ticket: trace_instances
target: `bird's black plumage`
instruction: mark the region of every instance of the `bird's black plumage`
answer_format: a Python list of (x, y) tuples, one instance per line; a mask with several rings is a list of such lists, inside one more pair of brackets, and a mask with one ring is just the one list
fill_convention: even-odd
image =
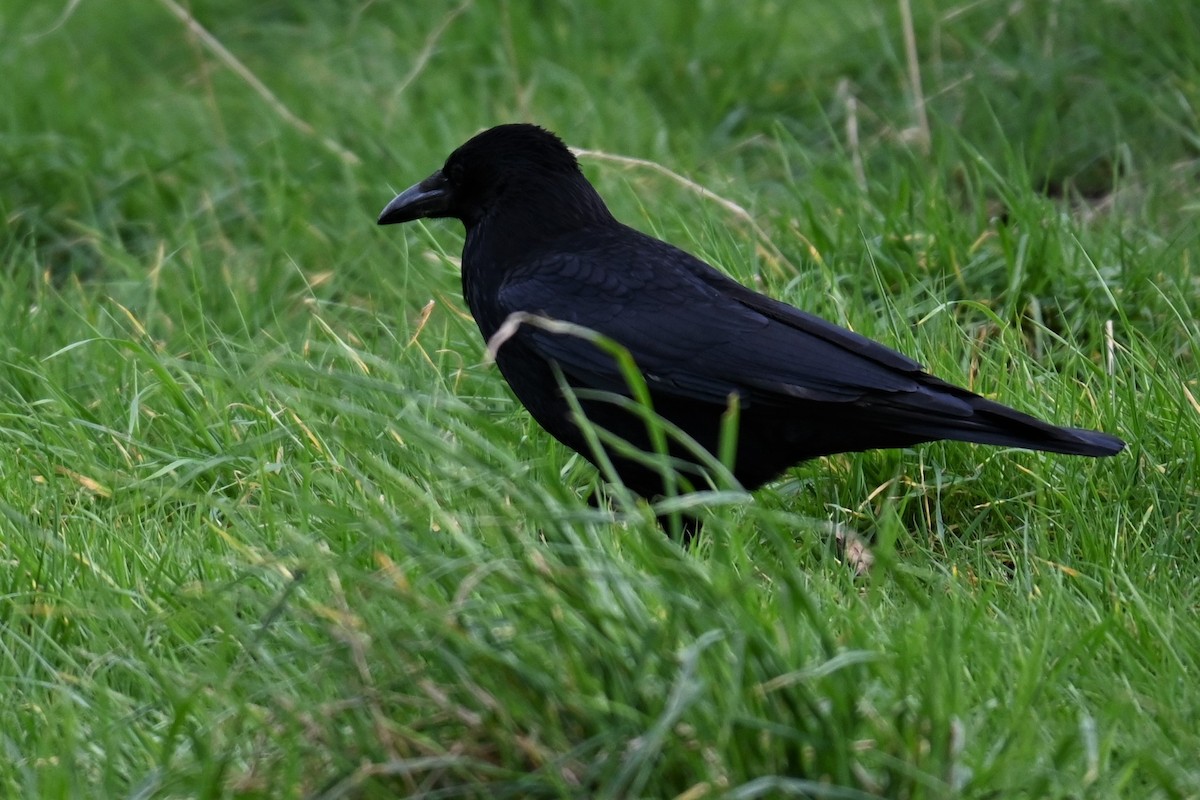
[[(898, 447), (945, 439), (1088, 456), (1110, 456), (1123, 450), (1123, 441), (1105, 433), (1055, 426), (933, 377), (911, 359), (864, 337), (744, 287), (688, 253), (619, 223), (581, 172), (574, 157), (556, 136), (533, 125), (503, 125), (478, 134), (451, 154), (442, 169), (395, 198), (381, 213), (379, 225), (428, 217), (457, 217), (467, 228), (461, 268), (464, 296), (485, 340), (492, 340), (511, 313), (524, 312), (576, 324), (600, 333), (627, 348), (645, 377), (655, 411), (715, 453), (723, 417), (735, 395), (741, 412), (733, 473), (746, 488), (754, 489), (800, 461), (834, 453)], [(651, 446), (644, 421), (595, 395), (597, 391), (629, 396), (631, 391), (612, 357), (586, 339), (524, 325), (498, 348), (497, 364), (518, 398), (549, 433), (594, 462), (594, 458), (564, 399), (555, 367), (576, 391), (589, 420), (643, 450)], [(614, 466), (627, 487), (648, 498), (664, 491), (661, 473), (633, 459), (614, 456)], [(687, 472), (700, 479), (703, 470), (684, 449), (672, 450)]]

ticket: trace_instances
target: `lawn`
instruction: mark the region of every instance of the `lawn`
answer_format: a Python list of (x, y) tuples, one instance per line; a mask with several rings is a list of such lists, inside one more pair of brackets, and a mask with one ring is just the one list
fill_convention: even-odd
[[(0, 797), (627, 798), (1200, 798), (1200, 119), (1200, 6), (1192, 0), (1027, 3), (865, 0), (672, 4), (557, 2), (48, 2), (0, 1), (0, 569)], [(708, 522), (696, 547), (685, 551), (661, 534), (646, 503), (589, 506), (596, 470), (541, 432), (506, 389), (458, 295), (462, 226), (448, 220), (378, 229), (376, 213), (478, 129), (509, 121), (537, 121), (563, 135), (618, 218), (705, 258), (747, 284), (896, 347), (944, 377), (1048, 420), (1115, 433), (1130, 442), (1125, 454), (1100, 461), (951, 443), (806, 462), (753, 496), (727, 484), (694, 498)], [(833, 533), (861, 536), (875, 565), (857, 576)]]

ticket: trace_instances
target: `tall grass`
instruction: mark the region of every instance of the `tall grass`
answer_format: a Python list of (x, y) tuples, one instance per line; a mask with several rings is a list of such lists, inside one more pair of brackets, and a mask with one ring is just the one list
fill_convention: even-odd
[[(1200, 137), (1200, 12), (1190, 3), (919, 4), (911, 10), (930, 139), (919, 136), (898, 6), (889, 3), (535, 4), (32, 4), (0, 0), (0, 212), (0, 443), (0, 794), (31, 797), (1200, 797), (1197, 451), (1200, 447), (1195, 194)], [(647, 505), (590, 506), (596, 471), (543, 434), (508, 394), (458, 296), (459, 227), (441, 223), (379, 231), (372, 219), (394, 190), (421, 178), (476, 129), (510, 119), (539, 121), (589, 152), (583, 165), (620, 218), (697, 253), (743, 281), (906, 351), (939, 374), (1044, 418), (1111, 431), (1130, 441), (1128, 453), (1102, 462), (953, 444), (835, 457), (803, 465), (752, 497), (732, 490), (706, 495), (706, 533), (690, 552), (664, 538)], [(861, 535), (876, 561), (864, 578), (845, 563), (831, 529)]]

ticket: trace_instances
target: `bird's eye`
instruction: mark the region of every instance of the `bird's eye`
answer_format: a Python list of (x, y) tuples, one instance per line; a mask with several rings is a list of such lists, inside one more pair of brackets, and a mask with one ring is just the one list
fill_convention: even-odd
[(455, 185), (459, 185), (463, 182), (464, 170), (461, 164), (454, 164), (449, 166), (447, 172), (447, 176), (451, 183)]

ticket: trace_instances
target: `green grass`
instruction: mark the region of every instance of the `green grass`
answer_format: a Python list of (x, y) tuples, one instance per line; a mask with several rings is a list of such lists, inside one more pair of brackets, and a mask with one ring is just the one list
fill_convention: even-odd
[[(912, 10), (930, 135), (924, 144), (910, 89), (900, 12), (893, 2), (699, 4), (595, 3), (191, 3), (196, 19), (297, 117), (294, 126), (161, 3), (0, 3), (0, 316), (0, 797), (599, 797), (1200, 798), (1200, 464), (1200, 225), (1200, 8), (1194, 2), (920, 3)], [(376, 229), (377, 210), (479, 128), (514, 119), (542, 122), (579, 147), (653, 161), (748, 209), (758, 228), (658, 171), (590, 156), (584, 166), (620, 218), (709, 259), (743, 281), (894, 345), (944, 376), (1040, 416), (1123, 435), (1130, 450), (1099, 462), (949, 443), (805, 463), (753, 497), (731, 490), (706, 495), (707, 533), (690, 553), (664, 539), (646, 505), (602, 513), (586, 504), (596, 471), (543, 434), (508, 394), (458, 296), (456, 223)], [(829, 522), (869, 539), (876, 567), (857, 579), (831, 544)]]

